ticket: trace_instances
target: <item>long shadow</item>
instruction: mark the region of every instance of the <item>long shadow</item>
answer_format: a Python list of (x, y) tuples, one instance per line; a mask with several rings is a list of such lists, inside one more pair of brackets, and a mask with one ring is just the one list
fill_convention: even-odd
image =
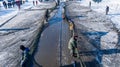
[(99, 48), (101, 47), (100, 41), (101, 43), (100, 39), (102, 36), (107, 34), (107, 32), (82, 32), (82, 34), (86, 36), (89, 42), (96, 48), (98, 48), (96, 50), (92, 51), (83, 51), (79, 52), (80, 55), (89, 56), (95, 56), (96, 58), (94, 61), (90, 62), (86, 62), (84, 63), (88, 66), (87, 67), (97, 67), (95, 66), (89, 66), (91, 64), (93, 65), (100, 64), (96, 66), (98, 67), (102, 67), (102, 65), (101, 64), (103, 55), (107, 55), (120, 53), (120, 49), (114, 48), (116, 49), (103, 49)]
[[(95, 51), (89, 52), (83, 52), (83, 54), (85, 54), (89, 56), (91, 56), (88, 54), (94, 55), (96, 57), (96, 61), (98, 62), (95, 62), (101, 64), (102, 60), (102, 57), (105, 52), (107, 53), (112, 51), (109, 50), (105, 51), (107, 50), (101, 50), (100, 46), (101, 47), (100, 41), (101, 42), (100, 40), (102, 36), (107, 34), (109, 32), (82, 32), (82, 34), (86, 36), (88, 40), (96, 49)], [(111, 50), (113, 51), (115, 50)], [(81, 51), (80, 53), (82, 53)]]
[(88, 40), (95, 48), (100, 49), (100, 40), (102, 36), (107, 34), (109, 32), (82, 32), (82, 34), (86, 36), (88, 39)]
[[(107, 49), (105, 50), (100, 50), (98, 53), (98, 51), (85, 51), (79, 52), (80, 56), (82, 53), (82, 55), (87, 56), (92, 56), (99, 55), (99, 53), (100, 51), (101, 52), (101, 56), (97, 56), (100, 57), (97, 59), (102, 60), (102, 56), (105, 55), (113, 54), (120, 53), (120, 49)], [(86, 66), (87, 67), (102, 67), (102, 63), (101, 65), (97, 60), (94, 60), (90, 62), (84, 62)]]
[(5, 29), (0, 29), (0, 31), (16, 31), (29, 29), (31, 28), (7, 28)]
[[(120, 49), (106, 49), (104, 50), (100, 50), (101, 54), (103, 55), (106, 54), (104, 55), (108, 54), (107, 55), (111, 54), (120, 53)], [(79, 52), (79, 54), (84, 54), (86, 56), (90, 56), (99, 54), (98, 53), (98, 51), (81, 51), (83, 52)]]
[(18, 14), (15, 15), (6, 21), (0, 25), (0, 27), (1, 27), (7, 23), (12, 19), (16, 17), (17, 15)]
[(101, 66), (95, 59), (89, 62), (84, 62), (86, 66), (87, 67), (101, 67)]

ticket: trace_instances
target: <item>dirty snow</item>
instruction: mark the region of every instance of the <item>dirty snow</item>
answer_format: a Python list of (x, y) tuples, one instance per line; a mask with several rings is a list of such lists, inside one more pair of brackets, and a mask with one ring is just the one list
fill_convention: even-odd
[[(78, 34), (80, 32), (87, 37), (88, 37), (88, 41), (93, 44), (94, 45), (93, 46), (97, 47), (97, 50), (95, 51), (99, 51), (98, 55), (96, 56), (96, 60), (101, 64), (102, 62), (102, 66), (105, 67), (119, 67), (120, 65), (120, 60), (116, 60), (120, 58), (119, 48), (118, 44), (119, 38), (117, 30), (119, 30), (120, 25), (119, 22), (119, 14), (120, 12), (118, 11), (120, 6), (118, 6), (120, 3), (120, 1), (118, 0), (117, 0), (114, 2), (113, 0), (105, 1), (105, 0), (99, 3), (96, 3), (90, 0), (88, 1), (89, 0), (83, 0), (78, 2), (76, 1), (67, 3), (69, 12), (68, 14), (75, 23), (77, 30)], [(110, 11), (108, 15), (105, 15), (105, 11), (106, 5), (110, 6)], [(91, 1), (92, 5), (91, 8), (89, 8), (89, 1)], [(89, 49), (89, 47), (85, 47), (88, 49)], [(83, 44), (86, 45), (88, 44)], [(91, 46), (92, 46), (92, 45), (88, 45)], [(73, 9), (75, 10), (72, 10)]]
[[(17, 16), (8, 22), (6, 23), (1, 27), (0, 26), (0, 30), (3, 29), (5, 30), (0, 31), (0, 45), (1, 43), (0, 50), (0, 67), (17, 67), (21, 66), (19, 64), (21, 56), (21, 52), (19, 48), (19, 45), (24, 45), (28, 47), (29, 47), (33, 46), (31, 44), (35, 39), (40, 30), (40, 27), (42, 27), (42, 22), (43, 24), (45, 17), (44, 19), (45, 13), (46, 10), (40, 10), (31, 11), (27, 11), (23, 9), (18, 12), (16, 9), (14, 12), (13, 12), (9, 14), (5, 15), (5, 17), (11, 17), (13, 14), (13, 16), (17, 14)], [(47, 6), (51, 5), (50, 6), (50, 7), (47, 8), (53, 8), (55, 5), (55, 3), (51, 3), (49, 4), (48, 2)], [(40, 9), (42, 8), (46, 8), (46, 6), (42, 6), (41, 8), (40, 6)], [(27, 8), (25, 9), (34, 8), (37, 6)], [(9, 18), (5, 19), (3, 21), (5, 21), (9, 19)], [(44, 5), (42, 3), (38, 5)], [(6, 29), (10, 29), (11, 30), (6, 30)], [(0, 20), (1, 22), (2, 20), (0, 18)], [(24, 29), (23, 30), (19, 30), (20, 29)], [(4, 18), (3, 15), (2, 18)], [(39, 8), (38, 6), (36, 7)], [(17, 30), (15, 29), (19, 29)]]
[[(120, 57), (119, 50), (119, 46), (118, 48), (117, 44), (119, 40), (118, 41), (119, 37), (118, 39), (118, 34), (114, 31), (110, 31), (109, 33), (101, 37), (101, 49), (108, 49), (106, 50), (114, 49), (112, 50), (111, 50), (111, 54), (107, 55), (107, 53), (105, 56), (104, 54), (102, 59), (103, 67), (119, 67), (120, 65), (120, 61), (118, 60)], [(112, 0), (103, 0), (99, 3), (96, 3), (92, 1), (91, 2), (92, 6), (91, 4), (91, 9), (92, 9), (100, 13), (102, 14), (100, 15), (105, 15), (105, 10), (106, 6), (109, 6), (110, 8), (109, 12), (107, 16), (108, 17), (110, 18), (112, 22), (119, 31), (120, 27), (120, 21), (119, 23), (120, 19), (120, 14), (119, 16), (120, 12), (119, 9), (120, 11), (120, 0), (114, 0), (116, 1)], [(85, 3), (90, 4), (88, 2)], [(115, 50), (116, 49), (118, 50)]]

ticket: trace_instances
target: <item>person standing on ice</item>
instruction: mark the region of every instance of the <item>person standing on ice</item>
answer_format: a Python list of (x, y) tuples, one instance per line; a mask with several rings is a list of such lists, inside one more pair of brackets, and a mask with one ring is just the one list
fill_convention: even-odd
[(35, 6), (35, 1), (33, 0), (33, 6)]
[(3, 3), (4, 8), (7, 9), (7, 5), (8, 1), (6, 0), (4, 0)]
[(22, 54), (21, 63), (20, 65), (23, 67), (28, 67), (29, 61), (30, 61), (29, 56), (30, 56), (29, 52), (30, 52), (29, 48), (25, 47), (24, 45), (20, 45), (20, 49), (22, 50)]
[(91, 8), (91, 0), (89, 3), (89, 8)]
[(108, 15), (109, 10), (109, 6), (106, 6), (106, 15)]
[(71, 53), (73, 57), (78, 57), (78, 56), (77, 43), (78, 36), (74, 36), (70, 38), (68, 45), (68, 49), (70, 50), (70, 55)]
[(74, 27), (72, 22), (70, 20), (69, 22), (69, 26), (70, 34), (71, 38), (74, 34), (73, 27)]
[(38, 5), (38, 1), (36, 0), (36, 5)]
[(47, 8), (45, 16), (47, 22), (48, 22), (49, 14), (49, 10)]
[(19, 11), (20, 9), (20, 5), (21, 7), (20, 0), (16, 0), (16, 4), (17, 4)]

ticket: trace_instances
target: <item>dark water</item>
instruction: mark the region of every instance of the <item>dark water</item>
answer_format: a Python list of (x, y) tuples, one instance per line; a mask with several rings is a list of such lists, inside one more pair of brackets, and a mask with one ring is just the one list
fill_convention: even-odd
[(35, 59), (41, 66), (46, 67), (58, 67), (58, 64), (57, 57), (58, 59), (57, 54), (58, 56), (57, 51), (57, 47), (59, 43), (59, 35), (60, 27), (59, 22), (58, 24), (54, 24), (51, 26), (50, 26), (46, 29), (45, 30), (42, 34), (42, 36), (41, 36), (38, 48), (38, 50), (35, 56)]
[(62, 15), (62, 7), (60, 4), (58, 11), (55, 15), (54, 17), (49, 20), (49, 25), (51, 26), (49, 26), (42, 32), (41, 37), (39, 41), (39, 44), (38, 49), (36, 53), (35, 58), (36, 62), (41, 66), (39, 67), (59, 67), (59, 61), (58, 63), (59, 55), (58, 51), (59, 39), (61, 37), (59, 37), (61, 30)]

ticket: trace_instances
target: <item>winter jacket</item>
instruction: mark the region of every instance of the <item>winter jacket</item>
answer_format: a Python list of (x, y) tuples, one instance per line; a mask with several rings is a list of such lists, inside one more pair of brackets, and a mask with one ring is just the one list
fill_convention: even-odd
[(69, 40), (68, 47), (68, 49), (72, 49), (77, 48), (77, 44), (73, 37)]
[(30, 55), (29, 52), (30, 51), (29, 48), (27, 48), (22, 52), (22, 56), (21, 63), (22, 67), (27, 67), (27, 65), (29, 58)]
[(69, 24), (69, 29), (72, 30), (73, 30), (73, 23), (71, 21)]

